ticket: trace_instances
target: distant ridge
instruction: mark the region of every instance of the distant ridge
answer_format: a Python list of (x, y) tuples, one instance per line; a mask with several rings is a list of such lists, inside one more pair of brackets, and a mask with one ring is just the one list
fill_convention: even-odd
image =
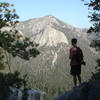
[(44, 46), (44, 45), (48, 46), (52, 46), (56, 45), (60, 43), (64, 43), (68, 44), (68, 40), (66, 36), (65, 35), (65, 34), (62, 29), (66, 30), (66, 32), (70, 31), (74, 31), (78, 34), (75, 35), (79, 35), (77, 36), (81, 35), (82, 32), (86, 38), (87, 37), (86, 33), (86, 29), (84, 29), (76, 28), (72, 26), (61, 21), (55, 17), (51, 15), (47, 15), (49, 16), (43, 16), (45, 17), (31, 19), (24, 22), (19, 23), (18, 26), (17, 26), (20, 31), (23, 31), (21, 32), (25, 34), (24, 35), (31, 37), (31, 39), (40, 44), (40, 46)]

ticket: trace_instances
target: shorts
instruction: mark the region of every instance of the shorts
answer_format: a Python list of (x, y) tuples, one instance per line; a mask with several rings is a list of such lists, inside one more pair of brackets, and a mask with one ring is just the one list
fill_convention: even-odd
[(74, 65), (76, 66), (71, 66), (70, 74), (74, 76), (82, 74), (81, 73), (81, 65), (76, 65), (78, 66)]

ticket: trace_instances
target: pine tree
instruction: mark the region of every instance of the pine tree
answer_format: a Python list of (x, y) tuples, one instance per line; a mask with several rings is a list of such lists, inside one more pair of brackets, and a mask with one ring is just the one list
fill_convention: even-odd
[(92, 39), (91, 46), (97, 48), (95, 49), (100, 50), (100, 0), (90, 0), (89, 2), (84, 5), (87, 5), (88, 6), (89, 14), (88, 18), (89, 16), (90, 20), (91, 24), (92, 22), (92, 26), (89, 28), (88, 33), (90, 33), (91, 36), (91, 34), (94, 35), (94, 38)]
[[(18, 18), (19, 18), (15, 11), (16, 10), (11, 7), (13, 6), (11, 3), (11, 5), (8, 3), (3, 2), (3, 4), (1, 1), (0, 6), (0, 46), (5, 52), (7, 58), (7, 54), (11, 54), (14, 57), (18, 56), (19, 57), (23, 59), (28, 60), (32, 57), (36, 57), (39, 53), (39, 52), (36, 48), (38, 45), (35, 43), (31, 41), (30, 40), (29, 38), (25, 37), (23, 37), (20, 33), (19, 35), (18, 29), (17, 31), (15, 27), (18, 22)], [(10, 71), (11, 72), (10, 66), (8, 66)]]
[[(91, 45), (89, 46), (95, 47), (98, 52), (100, 52), (100, 0), (90, 0), (89, 2), (84, 5), (87, 5), (88, 6), (89, 14), (90, 21), (92, 24), (93, 25), (89, 28), (88, 32), (90, 36), (92, 34), (94, 37), (91, 42)], [(98, 65), (98, 67), (96, 67), (97, 71), (98, 72), (92, 74), (94, 75), (90, 78), (93, 80), (100, 80), (100, 57), (97, 61)], [(86, 0), (82, 0), (84, 1)]]
[[(16, 31), (16, 27), (15, 29), (17, 22), (18, 24), (18, 20), (19, 16), (16, 14), (16, 10), (12, 7), (15, 6), (6, 2), (0, 2), (0, 100), (6, 100), (6, 99), (9, 94), (9, 86), (22, 86), (26, 87), (27, 84), (25, 78), (26, 80), (26, 75), (22, 77), (20, 77), (20, 73), (17, 71), (16, 70), (13, 74), (11, 71), (11, 68), (9, 62), (9, 55), (13, 55), (11, 56), (15, 57), (17, 56), (25, 60), (28, 60), (33, 57), (33, 58), (37, 56), (40, 52), (37, 49), (38, 44), (37, 46), (37, 44), (31, 41), (30, 40), (29, 38), (25, 37), (24, 37), (20, 34), (19, 33), (17, 29)], [(3, 69), (8, 65), (10, 73), (3, 73), (1, 70)]]

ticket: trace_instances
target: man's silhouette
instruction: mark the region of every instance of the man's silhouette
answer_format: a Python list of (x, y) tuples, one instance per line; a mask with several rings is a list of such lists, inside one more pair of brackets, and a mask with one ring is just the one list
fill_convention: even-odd
[(77, 46), (77, 39), (73, 38), (71, 42), (72, 42), (72, 49), (71, 47), (69, 57), (71, 61), (70, 60), (70, 64), (71, 68), (70, 73), (73, 77), (73, 81), (75, 86), (77, 86), (77, 78), (79, 82), (80, 85), (81, 83), (81, 75), (80, 77), (81, 71), (81, 64), (83, 61), (83, 55), (82, 50), (78, 47)]

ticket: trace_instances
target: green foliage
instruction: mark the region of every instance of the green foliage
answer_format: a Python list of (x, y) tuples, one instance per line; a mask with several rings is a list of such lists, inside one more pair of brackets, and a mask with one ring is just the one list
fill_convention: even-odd
[(100, 72), (95, 72), (97, 73), (93, 73), (92, 77), (91, 77), (90, 81), (100, 81)]
[(99, 66), (95, 67), (96, 71), (97, 72), (93, 73), (92, 74), (90, 81), (100, 81), (100, 59), (97, 60), (98, 65)]
[(100, 32), (100, 26), (99, 28), (100, 24), (100, 0), (90, 0), (89, 4), (88, 2), (87, 4), (89, 9), (90, 15), (89, 16), (90, 20), (93, 24), (92, 28), (91, 26), (88, 32), (96, 32), (94, 33), (99, 32)]
[[(89, 16), (90, 20), (91, 24), (92, 22), (92, 26), (89, 28), (88, 33), (89, 33), (95, 36), (94, 39), (92, 39), (90, 46), (93, 47), (95, 47), (97, 51), (100, 51), (100, 0), (90, 0), (89, 2), (84, 5), (87, 5), (88, 6), (89, 14), (88, 18)], [(94, 81), (99, 80), (100, 80), (100, 58), (98, 61), (97, 59), (98, 67), (96, 67), (96, 71), (98, 72), (94, 73), (93, 74), (91, 78), (91, 80), (96, 80)]]
[(15, 13), (15, 9), (13, 9), (13, 6), (8, 3), (4, 2), (0, 2), (0, 29), (6, 26), (13, 26), (19, 21), (15, 20), (19, 18), (17, 14)]
[[(28, 39), (30, 38), (24, 37), (20, 34), (19, 33), (15, 28), (15, 27), (18, 22), (18, 18), (19, 18), (17, 14), (16, 13), (15, 9), (14, 9), (12, 4), (6, 3), (4, 2), (0, 2), (0, 46), (6, 53), (7, 56), (7, 53), (12, 55), (14, 57), (18, 56), (19, 57), (23, 59), (28, 60), (32, 57), (36, 57), (40, 52), (36, 49), (38, 45), (35, 43), (29, 40), (31, 39)], [(11, 70), (9, 64), (8, 65), (10, 72)], [(4, 57), (7, 59), (8, 59), (7, 57), (9, 56)], [(2, 67), (3, 66), (2, 64), (4, 63), (1, 63)], [(9, 63), (8, 61), (7, 63)]]
[[(95, 39), (93, 40), (91, 45), (95, 47), (98, 47), (99, 49), (98, 50), (100, 50), (100, 0), (90, 0), (91, 1), (85, 4), (85, 5), (88, 5), (88, 10), (89, 10), (89, 16), (88, 16), (90, 18), (90, 21), (92, 23), (92, 26), (89, 28), (88, 33), (93, 33), (96, 36)], [(94, 45), (92, 45), (93, 43)], [(94, 42), (94, 43), (93, 42)]]
[[(11, 5), (8, 3), (2, 3), (1, 1), (0, 6), (0, 44), (1, 44), (0, 46), (9, 53), (13, 55), (14, 57), (17, 56), (21, 57), (22, 59), (29, 60), (31, 56), (32, 57), (37, 57), (35, 56), (39, 54), (39, 52), (36, 48), (37, 46), (38, 45), (33, 42), (29, 40), (29, 38), (22, 37), (15, 28), (16, 23), (18, 23), (18, 20), (17, 19), (19, 18), (15, 11), (15, 9), (13, 9), (12, 5)], [(8, 30), (6, 29), (2, 29), (5, 28), (9, 28)]]
[(20, 75), (21, 74), (17, 71), (13, 72), (15, 73), (8, 73), (6, 74), (0, 73), (0, 100), (5, 100), (9, 95), (10, 91), (9, 87), (11, 86), (14, 87), (18, 87), (25, 86), (26, 82), (25, 77), (21, 78)]
[[(5, 2), (0, 2), (0, 71), (2, 68), (3, 70), (6, 64), (7, 66), (7, 63), (10, 71), (11, 72), (9, 61), (9, 56), (8, 56), (9, 54), (13, 56), (14, 57), (18, 56), (19, 57), (25, 60), (29, 60), (32, 57), (36, 57), (40, 52), (36, 49), (38, 45), (35, 43), (29, 40), (31, 39), (24, 37), (20, 34), (19, 34), (18, 30), (15, 29), (16, 24), (18, 23), (18, 18), (20, 17), (16, 14), (16, 10), (13, 7), (13, 5)], [(9, 73), (5, 74), (6, 73), (0, 73), (0, 100), (5, 100), (9, 94), (9, 87), (12, 86), (17, 87), (15, 86), (21, 87), (22, 85), (25, 89), (27, 87), (27, 83), (25, 79), (26, 79), (27, 75), (24, 75), (22, 79), (20, 76), (20, 73), (17, 71), (13, 73)], [(6, 63), (5, 60), (5, 59), (7, 59)]]

